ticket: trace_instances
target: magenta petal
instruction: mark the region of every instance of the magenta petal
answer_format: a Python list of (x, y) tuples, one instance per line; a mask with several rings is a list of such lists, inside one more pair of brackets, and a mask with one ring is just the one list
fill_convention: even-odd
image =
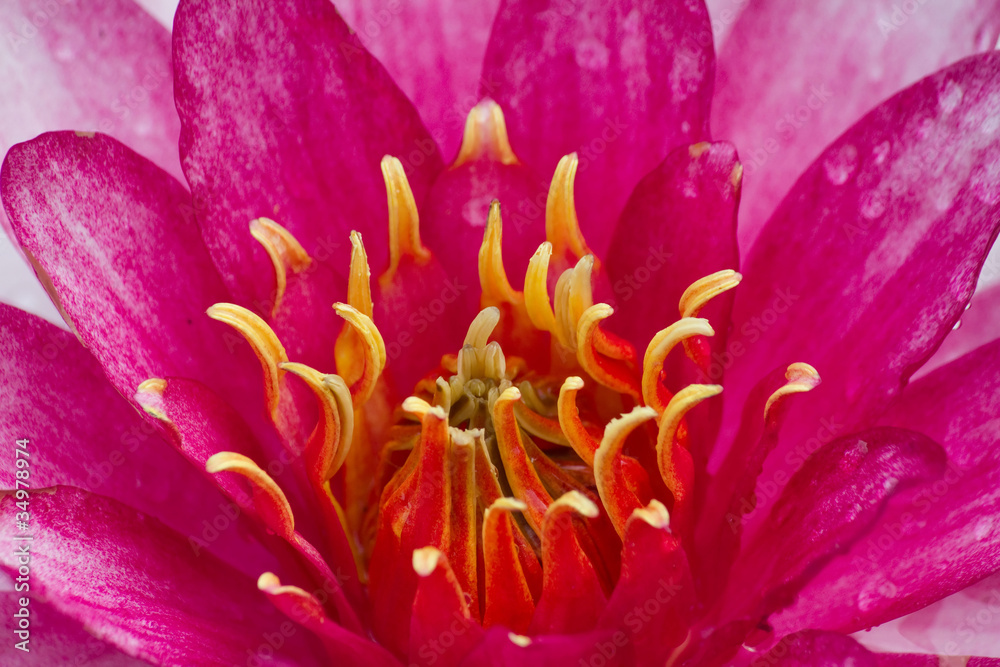
[[(178, 531), (202, 542), (207, 550), (238, 566), (259, 562), (262, 548), (234, 529), (219, 532), (205, 520), (238, 511), (182, 457), (178, 456), (111, 386), (97, 363), (71, 334), (22, 311), (0, 304), (0, 394), (0, 437), (10, 443), (27, 437), (31, 484), (35, 489), (64, 483), (100, 493), (161, 520)], [(15, 489), (16, 460), (13, 455), (0, 462), (0, 488)]]
[(894, 500), (876, 526), (844, 556), (835, 560), (804, 590), (797, 604), (776, 618), (776, 626), (785, 629), (816, 627), (852, 631), (878, 624), (916, 610), (968, 586), (1000, 569), (1000, 455), (996, 451), (1000, 421), (997, 367), (1000, 340), (942, 368), (916, 382), (905, 390), (898, 406), (885, 415), (885, 422), (923, 429), (941, 442), (953, 459), (941, 480), (924, 486), (908, 496)]
[[(893, 93), (944, 66), (975, 53), (992, 50), (1000, 33), (1000, 13), (995, 3), (978, 0), (955, 0), (943, 3), (925, 2), (910, 5), (894, 0), (835, 3), (803, 3), (796, 0), (765, 0), (723, 4), (745, 6), (720, 52), (712, 114), (713, 134), (738, 144), (745, 160), (747, 188), (740, 228), (740, 247), (748, 248), (791, 185), (818, 153), (864, 113)], [(957, 102), (963, 93), (959, 89), (942, 90), (942, 106)], [(724, 27), (721, 15), (713, 16), (713, 27)]]
[(765, 617), (774, 610), (788, 605), (795, 594), (825, 562), (857, 540), (876, 519), (888, 498), (912, 484), (937, 479), (945, 469), (945, 454), (937, 444), (921, 434), (900, 429), (878, 428), (834, 441), (813, 454), (787, 484), (761, 528), (740, 553), (733, 570), (727, 607), (752, 620)]
[(760, 664), (778, 667), (814, 667), (821, 664), (825, 667), (876, 667), (880, 664), (875, 655), (849, 637), (833, 633), (810, 631), (805, 631), (784, 637), (766, 654), (758, 659)]
[(534, 170), (547, 178), (563, 155), (578, 151), (580, 162), (576, 183), (576, 203), (582, 229), (591, 247), (600, 253), (605, 249), (618, 216), (636, 183), (675, 147), (706, 139), (715, 60), (707, 12), (702, 1), (645, 3), (637, 0), (562, 2), (543, 0), (506, 1), (498, 13), (485, 57), (481, 93), (497, 101), (505, 113), (513, 151)]
[[(790, 470), (820, 444), (872, 421), (953, 327), (975, 286), (976, 277), (1000, 223), (1000, 140), (994, 121), (1000, 93), (1000, 53), (971, 57), (918, 83), (880, 106), (834, 143), (802, 176), (764, 229), (743, 267), (744, 281), (737, 291), (729, 347), (734, 363), (726, 378), (726, 429), (735, 429), (737, 409), (756, 382), (777, 365), (805, 361), (817, 369), (823, 381), (793, 412), (764, 474)], [(962, 90), (961, 100), (947, 91)]]
[[(14, 551), (26, 544), (30, 552), (31, 593), (46, 597), (58, 611), (81, 622), (88, 631), (131, 655), (160, 664), (243, 664), (264, 641), (265, 632), (274, 632), (283, 622), (251, 580), (206, 554), (196, 558), (185, 539), (157, 521), (109, 499), (67, 486), (30, 494), (31, 523), (28, 532), (15, 527), (15, 496), (9, 495), (0, 502), (3, 540), (12, 547), (4, 550), (0, 560), (6, 573), (16, 576), (18, 564)], [(301, 664), (290, 660), (286, 651), (280, 651), (276, 664)], [(290, 637), (284, 649), (298, 648), (300, 638)], [(16, 539), (25, 532), (33, 538), (30, 542)]]
[(633, 649), (624, 631), (596, 631), (588, 633), (571, 635), (541, 635), (529, 638), (515, 635), (504, 628), (497, 626), (486, 631), (483, 641), (460, 663), (460, 667), (575, 667), (579, 665), (603, 665), (607, 667), (630, 667), (634, 666)]
[(87, 633), (80, 623), (63, 615), (41, 600), (30, 598), (26, 606), (28, 616), (27, 643), (22, 645), (28, 652), (16, 647), (23, 641), (17, 634), (19, 619), (13, 614), (22, 614), (20, 601), (26, 594), (15, 592), (0, 593), (0, 615), (10, 623), (10, 640), (0, 645), (0, 662), (7, 667), (30, 667), (40, 665), (66, 665), (85, 664), (92, 667), (138, 667), (149, 664), (130, 657), (113, 646)]
[[(182, 124), (181, 159), (198, 208), (204, 238), (224, 280), (240, 301), (265, 313), (264, 305), (273, 303), (274, 270), (264, 250), (249, 234), (248, 223), (259, 216), (271, 217), (295, 236), (316, 262), (328, 265), (335, 276), (320, 286), (328, 304), (344, 299), (350, 255), (349, 230), (362, 232), (373, 271), (377, 276), (388, 263), (388, 210), (380, 161), (386, 153), (400, 158), (419, 203), (442, 164), (438, 149), (414, 109), (381, 65), (362, 48), (328, 0), (220, 3), (196, 0), (181, 3), (174, 22), (175, 91)], [(308, 323), (313, 315), (307, 307), (294, 315)]]
[(472, 2), (465, 0), (424, 0), (404, 2), (397, 0), (338, 0), (335, 5), (354, 31), (354, 36), (382, 63), (414, 105), (447, 160), (455, 156), (459, 148), (466, 114), (479, 100), (478, 91), (483, 58), (499, 0)]
[(255, 396), (245, 388), (259, 386), (249, 371), (259, 372), (245, 344), (223, 338), (224, 328), (204, 315), (206, 307), (230, 298), (202, 244), (197, 225), (190, 215), (190, 198), (171, 176), (113, 139), (102, 135), (82, 136), (69, 132), (50, 133), (10, 149), (0, 175), (3, 199), (18, 240), (50, 280), (72, 328), (104, 368), (114, 387), (130, 398), (139, 384), (149, 378), (176, 375), (197, 378), (229, 395)]
[[(636, 186), (619, 220), (606, 256), (606, 265), (614, 296), (615, 314), (612, 325), (642, 350), (655, 333), (678, 318), (678, 302), (685, 289), (697, 280), (723, 269), (738, 269), (738, 251), (736, 241), (736, 215), (740, 198), (741, 166), (734, 147), (726, 142), (682, 147), (674, 151)], [(712, 303), (722, 303), (723, 307), (707, 308), (701, 316), (709, 319), (718, 333), (712, 342), (721, 341), (720, 351), (724, 349), (731, 299), (724, 296)], [(651, 302), (656, 310), (650, 312)]]
[(941, 346), (921, 369), (917, 375), (921, 376), (933, 370), (959, 358), (977, 348), (1000, 337), (1000, 285), (995, 285), (988, 288), (978, 290), (973, 296), (967, 309), (961, 316), (959, 327), (947, 335)]

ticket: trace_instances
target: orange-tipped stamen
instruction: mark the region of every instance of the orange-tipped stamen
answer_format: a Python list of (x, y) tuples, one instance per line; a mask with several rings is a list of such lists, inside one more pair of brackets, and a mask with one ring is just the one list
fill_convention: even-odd
[[(629, 518), (635, 510), (645, 506), (649, 499), (648, 477), (644, 489), (637, 489), (638, 484), (636, 479), (630, 478), (629, 473), (635, 473), (638, 463), (631, 459), (633, 465), (626, 467), (622, 450), (629, 435), (642, 424), (657, 417), (656, 411), (648, 407), (636, 407), (630, 412), (610, 422), (605, 429), (604, 436), (594, 458), (594, 472), (597, 488), (603, 504), (619, 536), (624, 536), (625, 526)], [(645, 492), (646, 498), (640, 497), (639, 493)]]
[(506, 165), (518, 164), (518, 160), (511, 147), (502, 110), (493, 100), (484, 99), (471, 110), (467, 117), (461, 146), (457, 158), (450, 168), (455, 169), (469, 162), (477, 160), (485, 156)]
[(309, 267), (312, 260), (308, 254), (294, 236), (283, 227), (272, 220), (263, 217), (255, 219), (250, 222), (250, 233), (263, 247), (267, 253), (274, 267), (276, 284), (271, 314), (273, 318), (279, 310), (287, 285), (287, 272), (298, 273)]
[(386, 364), (386, 350), (382, 336), (372, 320), (367, 316), (348, 304), (336, 303), (333, 309), (356, 330), (363, 345), (364, 357), (364, 370), (360, 377), (351, 387), (351, 396), (355, 406), (363, 405), (370, 397), (374, 391), (378, 378)]
[(512, 287), (507, 277), (502, 256), (502, 222), (499, 202), (495, 199), (490, 206), (484, 239), (479, 252), (479, 276), (482, 293), (480, 302), (482, 307), (497, 306), (505, 303), (515, 305), (523, 304), (523, 295)]
[(674, 323), (657, 333), (649, 344), (644, 355), (642, 381), (642, 394), (645, 404), (662, 413), (665, 409), (669, 396), (662, 384), (660, 378), (664, 363), (667, 357), (678, 343), (697, 335), (710, 336), (714, 335), (714, 331), (707, 320), (699, 318), (684, 318)]
[(230, 452), (219, 452), (208, 459), (205, 465), (206, 471), (212, 474), (231, 472), (241, 475), (251, 483), (254, 507), (270, 530), (292, 542), (295, 538), (294, 519), (290, 505), (284, 493), (273, 479), (252, 460), (241, 454)]
[(303, 364), (287, 362), (280, 365), (281, 369), (290, 372), (303, 380), (315, 394), (319, 409), (319, 419), (307, 442), (306, 453), (310, 474), (317, 484), (322, 485), (338, 471), (346, 459), (353, 439), (354, 423), (354, 410), (350, 391), (342, 378), (336, 375), (325, 375)]

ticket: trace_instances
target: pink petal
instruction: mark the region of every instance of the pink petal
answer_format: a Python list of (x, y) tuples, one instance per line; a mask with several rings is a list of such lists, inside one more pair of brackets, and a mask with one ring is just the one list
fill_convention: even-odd
[[(464, 0), (424, 0), (403, 3), (396, 0), (337, 0), (337, 8), (354, 31), (353, 40), (359, 40), (386, 69), (405, 94), (412, 100), (426, 126), (448, 160), (457, 155), (466, 114), (479, 100), (480, 74), (492, 23), (500, 1), (468, 2)], [(492, 84), (482, 81), (487, 88)]]
[(714, 68), (712, 41), (707, 12), (702, 2), (643, 3), (635, 0), (563, 2), (521, 0), (506, 2), (498, 13), (485, 58), (481, 94), (495, 99), (505, 112), (513, 151), (539, 174), (549, 176), (562, 156), (577, 150), (581, 159), (576, 184), (576, 203), (582, 230), (592, 248), (601, 253), (606, 248), (615, 222), (635, 184), (675, 147), (705, 139)]
[(45, 131), (65, 129), (96, 131), (113, 135), (178, 178), (181, 174), (178, 152), (179, 122), (173, 99), (170, 33), (130, 0), (114, 0), (98, 3), (38, 3), (31, 0), (14, 0), (5, 4), (6, 35), (3, 43), (7, 51), (0, 60), (0, 91), (5, 102), (0, 138), (0, 153)]
[[(344, 534), (324, 535), (319, 519), (322, 515), (309, 496), (302, 496), (306, 491), (301, 462), (293, 458), (271, 439), (262, 442), (233, 408), (201, 383), (183, 378), (166, 378), (164, 388), (155, 391), (145, 390), (136, 393), (135, 399), (144, 409), (156, 415), (155, 424), (162, 434), (196, 469), (201, 470), (244, 515), (254, 521), (254, 534), (274, 552), (283, 556), (286, 566), (290, 553), (284, 541), (263, 536), (265, 524), (255, 509), (244, 479), (234, 473), (209, 475), (205, 470), (208, 459), (214, 454), (224, 451), (241, 454), (257, 462), (279, 484), (292, 506), (296, 529), (305, 534), (310, 542), (325, 545), (337, 537), (337, 543), (343, 545), (332, 564), (342, 575), (342, 584), (360, 597), (359, 583), (347, 573), (357, 570)], [(258, 565), (254, 574), (258, 575), (266, 569)], [(244, 531), (248, 527), (240, 524)]]
[(626, 527), (621, 575), (602, 617), (601, 625), (605, 627), (617, 627), (629, 634), (629, 641), (636, 649), (636, 665), (663, 665), (676, 647), (684, 642), (695, 605), (694, 585), (685, 554), (678, 539), (671, 532), (668, 526), (658, 527), (633, 515)]
[[(1000, 342), (996, 342), (921, 379), (904, 392), (899, 408), (886, 413), (885, 421), (922, 429), (939, 440), (953, 458), (942, 479), (894, 501), (875, 527), (844, 556), (835, 560), (804, 590), (797, 604), (775, 619), (776, 626), (783, 629), (815, 627), (852, 631), (876, 625), (911, 612), (966, 587), (1000, 569), (1000, 520), (996, 509), (1000, 500), (1000, 457), (995, 448), (999, 426), (996, 364)], [(930, 409), (932, 391), (936, 399)]]
[[(727, 143), (689, 145), (675, 150), (637, 185), (626, 205), (613, 236), (605, 261), (614, 296), (614, 327), (642, 350), (659, 330), (678, 319), (678, 302), (685, 289), (697, 280), (723, 269), (738, 269), (739, 263), (736, 241), (736, 215), (739, 204), (741, 167), (734, 147)], [(731, 299), (719, 297), (724, 306), (700, 315), (710, 319), (724, 348)]]
[[(250, 580), (207, 554), (196, 558), (184, 538), (155, 520), (109, 499), (70, 487), (57, 487), (51, 491), (31, 493), (29, 501), (31, 520), (28, 532), (15, 528), (15, 497), (9, 494), (0, 504), (3, 520), (0, 532), (9, 546), (0, 557), (4, 570), (15, 578), (19, 564), (13, 550), (27, 543), (30, 554), (31, 593), (46, 597), (58, 611), (82, 623), (89, 632), (133, 656), (163, 664), (241, 664), (263, 645), (273, 652), (274, 648), (266, 644), (265, 633), (280, 632), (281, 619)], [(302, 639), (285, 634), (285, 649), (276, 656), (276, 664), (301, 664), (292, 660)], [(32, 541), (16, 540), (17, 536), (27, 532)]]
[[(749, 4), (739, 17), (720, 52), (712, 119), (713, 134), (739, 145), (746, 164), (747, 187), (740, 227), (740, 247), (748, 248), (791, 185), (821, 150), (876, 104), (898, 90), (947, 65), (971, 54), (992, 50), (1000, 33), (1000, 12), (995, 3), (978, 0), (959, 0), (943, 3), (904, 3), (893, 0), (870, 2), (803, 3), (792, 0), (763, 0)], [(939, 101), (943, 109), (961, 102), (962, 86), (941, 88)]]
[(921, 434), (900, 429), (878, 428), (834, 441), (813, 454), (788, 483), (759, 532), (741, 551), (731, 576), (727, 608), (739, 611), (735, 616), (757, 619), (789, 604), (798, 590), (833, 556), (845, 549), (865, 533), (881, 512), (887, 499), (909, 486), (937, 479), (944, 471), (945, 455), (938, 445)]
[[(9, 634), (11, 638), (0, 646), (0, 662), (8, 667), (29, 667), (33, 665), (62, 665), (85, 664), (92, 667), (137, 667), (148, 664), (135, 660), (111, 645), (87, 633), (78, 622), (65, 616), (40, 600), (26, 597), (23, 593), (5, 592), (0, 595), (0, 613), (10, 624)], [(22, 613), (21, 599), (30, 599), (26, 606), (28, 617), (26, 652), (16, 647), (23, 640), (17, 635), (20, 619), (13, 615)]]
[[(0, 126), (0, 157), (14, 144), (29, 139), (46, 130), (65, 129), (94, 130), (112, 133), (177, 177), (181, 174), (178, 152), (179, 123), (172, 96), (170, 33), (129, 0), (116, 0), (99, 3), (39, 3), (32, 0), (15, 0), (4, 4), (5, 35), (0, 46), (0, 94), (3, 122)], [(4, 264), (2, 300), (58, 322), (58, 315), (45, 298), (33, 275), (16, 258), (17, 251), (0, 235), (0, 264)], [(0, 209), (0, 226), (9, 233), (12, 226)]]
[[(995, 53), (969, 58), (928, 78), (886, 102), (837, 141), (809, 168), (768, 224), (743, 266), (744, 281), (737, 291), (729, 346), (734, 362), (726, 378), (727, 414), (722, 441), (729, 440), (736, 423), (736, 412), (752, 386), (776, 365), (802, 361), (815, 366), (824, 381), (791, 414), (764, 476), (793, 470), (810, 452), (839, 435), (871, 423), (952, 328), (974, 288), (977, 274), (1000, 224), (1000, 178), (1000, 133), (994, 133), (993, 121), (1000, 98), (1000, 54)], [(940, 93), (960, 86), (965, 95), (950, 111), (940, 106)], [(736, 344), (743, 345), (744, 356), (735, 356)]]
[[(110, 385), (98, 364), (71, 334), (19, 310), (0, 304), (0, 384), (4, 398), (0, 403), (0, 436), (9, 443), (28, 438), (27, 452), (33, 489), (65, 483), (103, 494), (161, 520), (208, 551), (254, 574), (267, 555), (255, 541), (236, 529), (239, 510), (229, 502), (185, 460), (176, 454)], [(16, 458), (13, 454), (0, 462), (0, 488), (15, 489)]]
[(196, 378), (226, 394), (240, 397), (248, 412), (256, 413), (255, 393), (246, 387), (257, 387), (258, 365), (243, 342), (203, 313), (213, 303), (231, 300), (203, 246), (187, 193), (172, 177), (116, 141), (103, 135), (80, 136), (71, 132), (49, 133), (11, 149), (0, 174), (4, 202), (19, 242), (33, 256), (50, 281), (71, 326), (105, 370), (114, 387), (130, 398), (139, 384), (148, 378), (175, 375)]
[[(318, 264), (327, 265), (329, 272), (314, 271), (316, 299), (328, 305), (345, 298), (350, 249), (347, 233), (354, 228), (363, 234), (373, 273), (379, 275), (387, 264), (388, 212), (380, 161), (386, 153), (401, 159), (418, 202), (422, 201), (434, 176), (443, 167), (437, 146), (424, 127), (413, 107), (382, 67), (358, 43), (331, 3), (324, 0), (301, 0), (293, 3), (245, 2), (226, 4), (194, 0), (180, 4), (174, 23), (177, 104), (182, 121), (181, 154), (186, 176), (192, 187), (205, 242), (223, 278), (240, 301), (264, 313), (273, 301), (274, 270), (263, 248), (249, 235), (248, 222), (260, 216), (270, 217), (290, 231)], [(338, 328), (312, 327), (314, 315), (311, 299), (298, 309), (292, 301), (285, 304), (298, 336), (331, 347)]]
[(529, 638), (515, 635), (504, 628), (498, 626), (487, 630), (484, 640), (461, 662), (461, 667), (575, 667), (579, 665), (602, 665), (606, 667), (631, 667), (634, 663), (633, 650), (624, 631), (597, 631), (583, 634), (567, 635), (540, 635)]
[(773, 665), (777, 667), (813, 667), (820, 664), (826, 667), (876, 667), (880, 664), (875, 655), (849, 637), (832, 633), (805, 631), (784, 637), (766, 654), (759, 658), (759, 664)]
[(948, 334), (941, 346), (914, 377), (919, 377), (958, 358), (979, 347), (1000, 337), (1000, 284), (983, 290), (978, 290), (974, 295), (966, 311), (962, 314), (958, 328)]

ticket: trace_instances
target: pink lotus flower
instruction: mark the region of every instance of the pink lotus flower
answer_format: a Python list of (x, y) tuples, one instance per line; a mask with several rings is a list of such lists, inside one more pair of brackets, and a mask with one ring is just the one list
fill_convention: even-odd
[[(843, 41), (823, 35), (871, 16), (871, 8), (841, 7), (837, 23), (802, 24), (809, 12), (776, 0), (745, 9), (716, 64), (709, 16), (702, 2), (505, 2), (498, 10), (452, 2), (347, 7), (343, 17), (326, 0), (221, 3), (182, 2), (172, 39), (124, 1), (86, 10), (54, 4), (45, 31), (8, 42), (58, 71), (78, 110), (94, 107), (90, 58), (135, 77), (146, 98), (111, 96), (120, 111), (106, 128), (82, 111), (80, 121), (135, 143), (153, 162), (105, 134), (56, 131), (10, 148), (0, 176), (7, 225), (73, 333), (8, 306), (0, 307), (4, 456), (0, 563), (11, 580), (2, 607), (26, 653), (5, 639), (4, 663), (57, 664), (100, 656), (111, 664), (492, 665), (934, 664), (935, 657), (873, 654), (846, 635), (916, 611), (1000, 570), (998, 415), (1000, 343), (990, 322), (998, 292), (987, 291), (956, 332), (1000, 223), (1000, 54), (974, 52), (995, 41), (997, 14), (971, 2), (948, 6), (955, 27), (943, 44), (922, 47), (870, 61), (865, 35)], [(927, 5), (867, 26), (881, 40), (945, 10)], [(810, 81), (813, 68), (840, 68), (837, 88)], [(736, 222), (746, 173), (749, 214), (739, 214), (745, 256), (739, 260)], [(908, 382), (944, 342), (949, 361)], [(716, 135), (748, 142), (743, 163), (730, 143), (710, 140), (709, 119)], [(820, 44), (825, 60), (812, 66), (797, 55)], [(171, 51), (177, 122), (166, 92)], [(865, 79), (856, 62), (884, 67), (880, 77)], [(185, 189), (173, 156), (178, 134)]]

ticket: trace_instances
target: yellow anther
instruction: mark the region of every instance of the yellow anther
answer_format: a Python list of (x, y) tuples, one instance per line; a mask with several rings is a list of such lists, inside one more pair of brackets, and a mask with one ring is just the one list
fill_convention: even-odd
[(278, 311), (287, 286), (287, 274), (289, 270), (293, 273), (297, 273), (309, 267), (312, 261), (308, 254), (301, 245), (288, 230), (272, 220), (263, 217), (250, 221), (250, 233), (264, 248), (272, 262), (275, 272), (276, 286), (271, 313), (273, 317)]
[(657, 456), (662, 468), (662, 461), (671, 454), (669, 446), (676, 441), (681, 422), (685, 415), (698, 404), (705, 400), (722, 392), (722, 385), (709, 385), (693, 384), (685, 387), (672, 397), (660, 416), (657, 444)]
[(642, 381), (642, 395), (644, 403), (662, 413), (666, 407), (663, 403), (660, 391), (660, 373), (667, 357), (677, 344), (695, 335), (713, 336), (714, 331), (706, 319), (698, 318), (683, 318), (665, 328), (656, 334), (650, 342), (644, 355)]
[(487, 307), (480, 311), (470, 325), (464, 343), (465, 346), (471, 346), (477, 349), (485, 348), (489, 340), (489, 338), (499, 322), (500, 318), (500, 310), (496, 307)]
[(587, 309), (579, 319), (577, 335), (577, 360), (586, 372), (600, 384), (617, 392), (630, 395), (638, 401), (641, 396), (640, 386), (625, 363), (617, 359), (603, 357), (598, 351), (597, 339), (600, 334), (599, 323), (613, 314), (613, 310), (608, 304), (595, 304)]
[(484, 99), (470, 111), (466, 121), (461, 148), (451, 168), (456, 168), (468, 162), (477, 160), (485, 156), (506, 165), (518, 164), (518, 160), (510, 145), (502, 109), (493, 100)]
[(560, 390), (557, 404), (559, 423), (571, 446), (584, 462), (593, 468), (595, 452), (601, 443), (584, 426), (579, 416), (579, 412), (576, 402), (576, 393), (585, 386), (583, 380), (576, 376), (570, 376), (564, 382)]
[(170, 420), (161, 408), (160, 402), (166, 389), (167, 384), (166, 380), (158, 378), (149, 378), (138, 385), (135, 396), (134, 397), (144, 411), (151, 416), (161, 421), (169, 423)]
[[(352, 250), (349, 273), (348, 294), (348, 304), (371, 319), (374, 311), (370, 287), (370, 270), (361, 235), (353, 230), (350, 235)], [(348, 383), (355, 383), (364, 373), (364, 343), (354, 326), (345, 326), (338, 336), (334, 347), (336, 367), (341, 375)]]
[(580, 259), (574, 267), (571, 279), (569, 295), (571, 314), (574, 321), (578, 323), (584, 312), (593, 305), (592, 282), (592, 274), (595, 261), (594, 256), (588, 254)]
[(532, 645), (533, 641), (530, 637), (518, 634), (513, 632), (508, 632), (508, 639), (514, 644), (522, 648), (526, 648)]
[(640, 520), (645, 522), (651, 526), (660, 529), (669, 528), (670, 518), (668, 510), (660, 501), (653, 499), (647, 507), (634, 510), (630, 520)]
[(291, 585), (282, 585), (280, 580), (274, 573), (266, 572), (258, 577), (257, 586), (259, 590), (270, 596), (281, 596), (287, 600), (293, 601), (297, 615), (303, 620), (310, 619), (321, 622), (326, 621), (326, 616), (322, 606), (315, 597), (299, 587)]
[(564, 347), (575, 352), (577, 345), (577, 322), (572, 316), (572, 311), (570, 303), (573, 269), (565, 269), (556, 282), (554, 302), (554, 313), (556, 324), (556, 336), (559, 343)]
[(515, 304), (522, 303), (523, 295), (514, 289), (510, 284), (505, 271), (502, 254), (502, 224), (499, 201), (494, 200), (490, 206), (484, 238), (479, 254), (479, 275), (482, 292), (481, 301), (481, 307), (497, 305), (504, 303)]
[(424, 416), (430, 412), (432, 407), (427, 401), (415, 396), (410, 396), (402, 402), (402, 409), (406, 412), (415, 416), (422, 420)]
[(288, 362), (281, 364), (281, 368), (301, 378), (313, 391), (317, 399), (320, 410), (320, 415), (317, 424), (309, 438), (306, 450), (309, 460), (310, 472), (314, 471), (320, 483), (327, 482), (340, 468), (346, 459), (352, 443), (354, 427), (354, 411), (350, 391), (342, 378), (336, 375), (325, 375), (306, 365)]
[(546, 205), (546, 238), (552, 245), (557, 265), (570, 263), (569, 252), (577, 258), (581, 258), (591, 253), (580, 230), (575, 204), (574, 195), (575, 176), (579, 165), (578, 155), (574, 152), (560, 159), (551, 182)]
[(713, 298), (737, 286), (742, 279), (742, 275), (735, 271), (726, 269), (715, 273), (698, 280), (690, 285), (682, 294), (679, 304), (679, 310), (681, 318), (697, 317), (703, 307)]
[(364, 369), (360, 377), (351, 386), (351, 395), (355, 408), (365, 403), (374, 391), (378, 378), (386, 364), (386, 351), (383, 338), (371, 318), (349, 305), (341, 303), (335, 303), (334, 308), (338, 314), (348, 322), (357, 332), (361, 341), (364, 354)]
[(424, 577), (430, 576), (436, 569), (443, 556), (442, 552), (438, 549), (432, 546), (415, 549), (412, 555), (412, 565), (414, 570), (419, 576)]
[(573, 512), (587, 518), (596, 518), (599, 514), (599, 509), (595, 503), (579, 491), (573, 490), (564, 494), (550, 504), (545, 513), (545, 524), (548, 525), (550, 521), (567, 512)]
[(816, 369), (809, 364), (798, 362), (788, 366), (785, 377), (788, 382), (773, 393), (766, 402), (764, 413), (765, 421), (767, 421), (773, 405), (788, 395), (810, 391), (820, 384), (821, 379)]
[(354, 308), (371, 319), (374, 315), (374, 310), (370, 286), (370, 269), (361, 234), (356, 231), (351, 231), (350, 238), (352, 249), (349, 272), (348, 293), (348, 303)]
[(277, 421), (280, 396), (280, 383), (285, 371), (280, 370), (279, 364), (288, 361), (286, 352), (280, 341), (273, 331), (259, 316), (240, 306), (224, 303), (212, 305), (207, 311), (209, 317), (227, 324), (236, 329), (247, 341), (260, 361), (264, 370), (265, 393), (272, 419)]
[(248, 480), (252, 486), (254, 506), (269, 529), (288, 540), (294, 540), (294, 519), (290, 505), (285, 495), (276, 482), (253, 461), (244, 455), (232, 452), (219, 452), (206, 461), (206, 471), (212, 474), (227, 472), (239, 474)]
[(527, 313), (533, 325), (540, 330), (555, 333), (556, 329), (556, 321), (549, 297), (547, 281), (549, 263), (552, 252), (552, 245), (548, 242), (543, 242), (530, 259), (525, 279), (524, 297)]
[(656, 411), (647, 407), (637, 407), (628, 413), (610, 421), (605, 429), (601, 443), (594, 456), (594, 476), (599, 495), (606, 510), (619, 535), (623, 537), (626, 524), (633, 511), (641, 507), (641, 502), (629, 488), (621, 467), (615, 463), (622, 457), (622, 450), (629, 435), (643, 423), (656, 418)]
[(414, 197), (401, 163), (397, 158), (386, 155), (380, 163), (387, 191), (389, 219), (389, 239), (390, 261), (389, 267), (379, 280), (383, 287), (391, 283), (403, 257), (409, 256), (419, 265), (431, 260), (431, 253), (422, 243), (420, 237), (418, 212)]

